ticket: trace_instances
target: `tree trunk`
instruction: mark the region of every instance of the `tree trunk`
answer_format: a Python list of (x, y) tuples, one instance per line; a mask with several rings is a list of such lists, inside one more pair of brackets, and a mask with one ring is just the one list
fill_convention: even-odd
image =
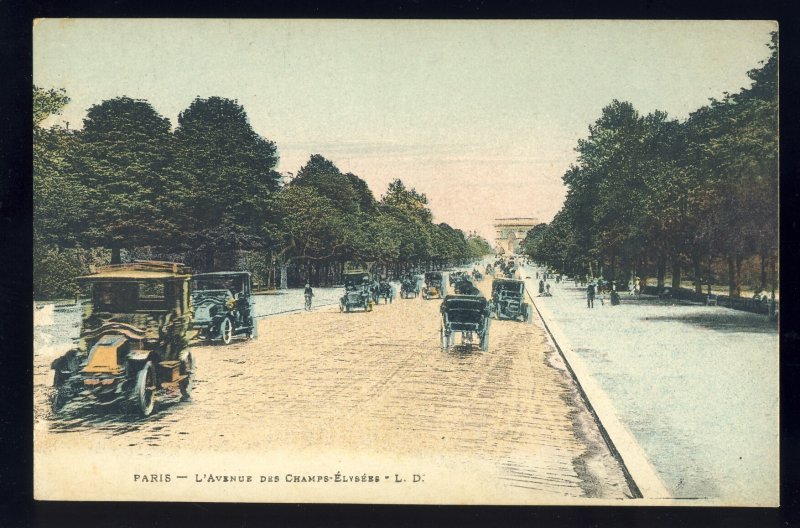
[(121, 264), (121, 249), (116, 247), (112, 249), (111, 264)]
[(681, 284), (681, 268), (680, 255), (676, 253), (672, 256), (671, 261), (671, 271), (672, 275), (671, 286), (673, 292), (679, 289)]
[(280, 276), (280, 289), (284, 290), (288, 289), (288, 271), (289, 261), (281, 259), (279, 262)]
[(701, 274), (702, 272), (701, 257), (697, 257), (693, 259), (694, 275), (695, 279), (694, 288), (695, 293), (702, 294), (702, 287)]
[(736, 260), (733, 256), (729, 256), (727, 259), (728, 274), (729, 296), (734, 297), (738, 297), (737, 291), (739, 290), (737, 273), (736, 272)]
[(760, 290), (767, 290), (767, 267), (768, 259), (765, 253), (766, 252), (762, 252), (760, 256), (761, 267), (760, 272)]
[[(657, 263), (657, 287), (660, 292), (663, 289), (665, 284), (666, 266), (667, 262), (665, 257), (659, 255)], [(641, 286), (644, 287), (644, 284)]]

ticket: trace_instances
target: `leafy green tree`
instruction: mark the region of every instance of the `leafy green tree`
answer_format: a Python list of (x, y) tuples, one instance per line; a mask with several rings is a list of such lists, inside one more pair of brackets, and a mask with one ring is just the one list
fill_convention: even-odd
[(171, 212), (179, 221), (179, 230), (191, 246), (204, 248), (212, 258), (206, 265), (212, 267), (215, 253), (229, 253), (236, 250), (266, 248), (278, 238), (275, 195), (279, 188), (280, 175), (274, 170), (278, 162), (277, 149), (274, 143), (258, 135), (252, 128), (244, 108), (234, 100), (219, 97), (201, 98), (197, 97), (178, 117), (178, 125), (174, 133), (174, 152), (175, 160), (171, 176), (176, 191), (170, 200), (172, 207)]
[(75, 158), (75, 169), (89, 190), (87, 212), (89, 220), (85, 235), (90, 244), (113, 249), (112, 262), (119, 262), (121, 249), (149, 245), (157, 246), (174, 237), (176, 227), (169, 212), (169, 201), (172, 189), (167, 174), (171, 163), (170, 146), (171, 137), (169, 120), (158, 114), (148, 102), (120, 96), (89, 108), (82, 130), (78, 134), (79, 150)]

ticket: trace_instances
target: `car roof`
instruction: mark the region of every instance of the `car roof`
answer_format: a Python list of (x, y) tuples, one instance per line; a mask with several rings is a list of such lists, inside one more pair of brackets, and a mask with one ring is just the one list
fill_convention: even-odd
[(146, 261), (137, 261), (132, 263), (112, 265), (97, 267), (92, 273), (76, 278), (80, 281), (92, 282), (113, 281), (147, 281), (180, 280), (190, 278), (191, 268), (181, 263), (174, 262)]
[(210, 278), (221, 277), (247, 276), (249, 276), (251, 272), (243, 271), (221, 271), (217, 272), (211, 272), (195, 274), (191, 277), (194, 279)]
[(524, 281), (516, 279), (502, 279), (498, 278), (493, 280), (493, 284), (496, 283), (515, 283), (520, 284), (524, 283)]

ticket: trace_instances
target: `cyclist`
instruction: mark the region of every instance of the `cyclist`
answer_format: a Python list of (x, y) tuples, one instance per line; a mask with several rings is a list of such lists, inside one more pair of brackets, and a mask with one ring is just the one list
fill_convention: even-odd
[(309, 283), (306, 283), (304, 291), (305, 303), (305, 310), (310, 311), (311, 309), (312, 297), (314, 296), (313, 291)]

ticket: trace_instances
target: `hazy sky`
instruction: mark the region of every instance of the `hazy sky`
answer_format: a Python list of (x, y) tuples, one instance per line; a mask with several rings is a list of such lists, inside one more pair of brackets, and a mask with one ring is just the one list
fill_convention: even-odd
[(87, 109), (103, 100), (124, 95), (147, 100), (175, 125), (179, 114), (196, 97), (220, 96), (238, 100), (244, 107), (256, 132), (278, 144), (281, 172), (295, 172), (316, 152), (366, 180), (378, 199), (394, 177), (427, 194), (436, 220), (492, 238), (491, 222), (494, 217), (533, 216), (548, 222), (561, 206), (565, 192), (561, 177), (575, 157), (574, 146), (613, 98), (630, 101), (642, 114), (658, 109), (682, 119), (709, 100), (749, 84), (746, 72), (768, 57), (769, 32), (777, 28), (773, 22), (503, 21), (113, 20), (74, 19), (37, 21), (34, 31), (34, 83), (44, 88), (64, 87), (72, 101), (55, 122), (69, 121), (71, 128), (80, 128)]

